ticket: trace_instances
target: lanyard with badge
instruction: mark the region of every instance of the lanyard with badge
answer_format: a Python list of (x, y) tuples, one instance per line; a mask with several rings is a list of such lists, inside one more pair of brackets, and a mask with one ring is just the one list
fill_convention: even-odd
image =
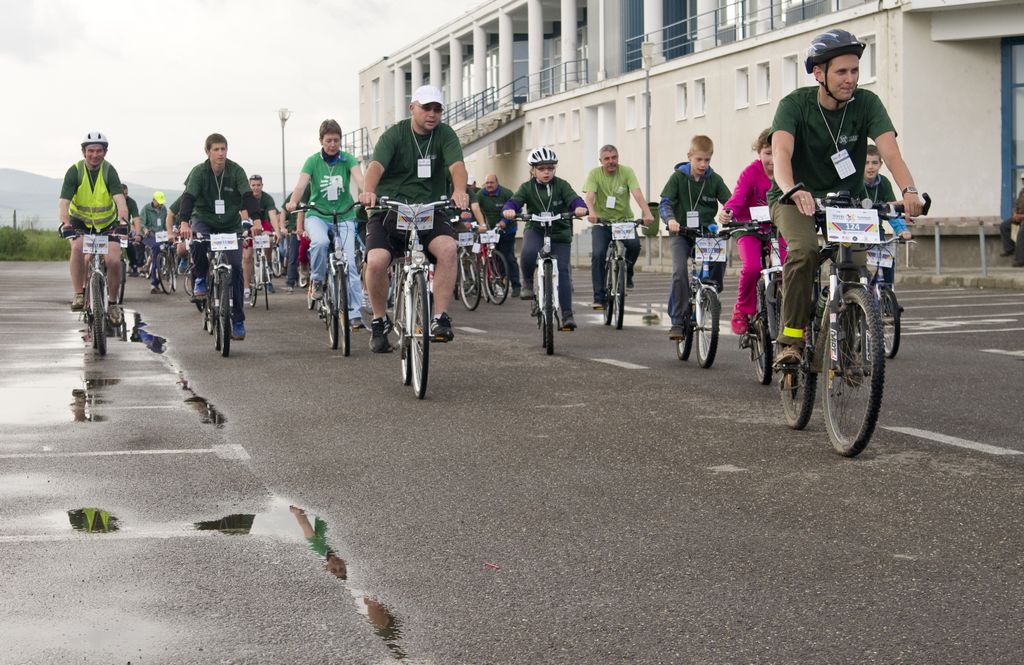
[[(551, 191), (551, 187), (550, 183), (546, 183), (546, 190), (548, 194), (548, 200), (546, 205), (544, 205), (542, 212), (550, 213), (551, 212), (550, 208), (554, 193)], [(534, 180), (533, 184), (538, 201), (539, 201), (543, 204), (539, 190), (536, 180)]]
[(326, 192), (327, 200), (331, 202), (337, 201), (339, 197), (339, 191), (342, 190), (342, 176), (334, 176), (334, 169), (341, 160), (339, 155), (334, 165), (331, 165), (328, 174), (328, 182)]
[(838, 137), (842, 135), (842, 128), (849, 104), (855, 100), (851, 98), (844, 107), (842, 117), (836, 134), (833, 134), (819, 102), (818, 107), (823, 121), (836, 149), (836, 153), (830, 156), (837, 173), (840, 179), (844, 179), (856, 173), (856, 169), (848, 152), (845, 148), (840, 150), (838, 146)]
[(214, 175), (214, 179), (218, 192), (218, 197), (214, 202), (215, 214), (221, 215), (225, 214), (225, 202), (222, 196), (222, 186), (224, 175), (226, 171), (226, 165), (225, 168), (222, 172), (219, 181), (215, 172)]
[(622, 179), (619, 170), (617, 169), (615, 174), (615, 178), (611, 180), (610, 189), (612, 193), (606, 197), (605, 207), (610, 210), (614, 209), (616, 207), (617, 201), (615, 194), (621, 186)]
[[(693, 208), (695, 208), (690, 187), (690, 179), (688, 176), (687, 181), (688, 198), (690, 210), (686, 211), (686, 228), (691, 229), (695, 229), (699, 228), (699, 212)], [(699, 205), (701, 200), (702, 194), (707, 183), (707, 177), (705, 176), (702, 182), (702, 186), (698, 194), (697, 200)]]
[(410, 122), (410, 129), (419, 157), (417, 160), (417, 178), (431, 178), (431, 159), (429, 155), (434, 132), (431, 131), (425, 150), (421, 149), (418, 140)]

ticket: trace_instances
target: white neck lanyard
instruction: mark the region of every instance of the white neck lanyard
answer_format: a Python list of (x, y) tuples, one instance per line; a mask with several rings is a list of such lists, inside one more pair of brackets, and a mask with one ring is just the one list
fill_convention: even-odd
[[(690, 182), (691, 178), (688, 176), (687, 181), (688, 198), (691, 211), (696, 209), (695, 208), (692, 197), (692, 193), (690, 187)], [(698, 204), (700, 203), (701, 197), (705, 186), (707, 182), (707, 176), (705, 175), (702, 179), (702, 186), (698, 194)]]
[(222, 186), (224, 175), (225, 170), (226, 172), (226, 163), (224, 169), (222, 172), (219, 181), (216, 174), (213, 170), (212, 163), (211, 165), (211, 172), (213, 172), (215, 184), (218, 190), (218, 200), (222, 200)]
[(834, 144), (837, 153), (839, 152), (838, 143), (838, 138), (841, 134), (843, 124), (845, 120), (845, 116), (850, 103), (854, 100), (851, 98), (843, 108), (843, 114), (836, 134), (833, 134), (824, 113), (820, 102), (817, 102), (818, 108), (827, 130)]
[[(546, 183), (546, 190), (548, 194), (548, 200), (542, 212), (546, 212), (551, 213), (550, 208), (553, 197), (553, 193), (551, 192), (551, 188), (550, 183)], [(538, 200), (543, 204), (536, 180), (533, 183)]]
[(412, 123), (410, 121), (410, 131), (414, 139), (414, 143), (421, 159), (424, 159), (429, 153), (434, 132), (431, 130), (426, 147), (425, 149), (421, 149), (418, 139), (415, 132), (412, 127)]

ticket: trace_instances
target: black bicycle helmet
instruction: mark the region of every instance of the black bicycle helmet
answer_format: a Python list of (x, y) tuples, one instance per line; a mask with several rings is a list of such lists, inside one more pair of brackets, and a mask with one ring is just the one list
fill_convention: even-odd
[(807, 73), (811, 74), (815, 65), (821, 65), (827, 63), (837, 56), (848, 54), (854, 54), (860, 59), (867, 45), (860, 41), (850, 32), (839, 28), (817, 35), (812, 41), (806, 52), (805, 67)]

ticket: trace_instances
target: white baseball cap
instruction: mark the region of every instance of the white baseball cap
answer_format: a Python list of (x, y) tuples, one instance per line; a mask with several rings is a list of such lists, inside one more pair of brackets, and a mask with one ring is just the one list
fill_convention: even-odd
[(425, 85), (418, 88), (411, 97), (411, 102), (423, 105), (434, 103), (440, 104), (443, 110), (444, 107), (444, 100), (443, 93), (435, 86)]

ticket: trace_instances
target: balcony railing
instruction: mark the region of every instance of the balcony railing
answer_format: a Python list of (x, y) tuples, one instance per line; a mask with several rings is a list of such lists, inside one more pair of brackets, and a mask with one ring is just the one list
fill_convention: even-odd
[(369, 131), (366, 127), (362, 127), (347, 133), (342, 136), (341, 145), (342, 150), (351, 154), (361, 161), (368, 161), (372, 155), (373, 147)]

